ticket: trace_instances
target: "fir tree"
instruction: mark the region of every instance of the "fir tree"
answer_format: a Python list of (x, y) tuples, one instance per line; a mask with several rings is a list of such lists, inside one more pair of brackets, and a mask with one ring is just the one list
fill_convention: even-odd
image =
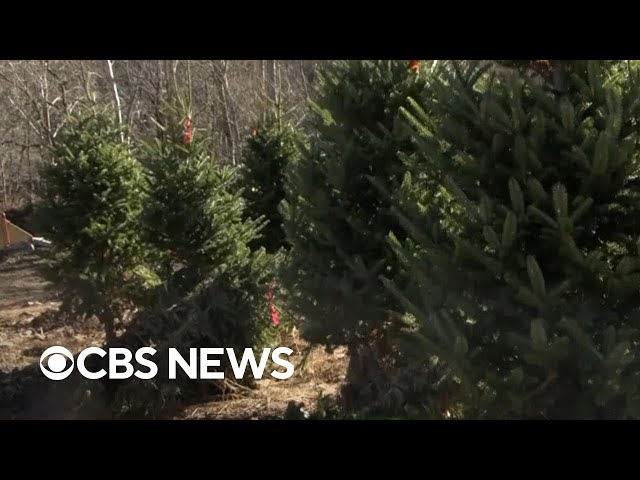
[(416, 198), (427, 177), (441, 186), (431, 205), (397, 209), (397, 215), (412, 236), (404, 240), (391, 237), (396, 253), (413, 274), (414, 281), (404, 287), (387, 279), (387, 286), (403, 304), (409, 322), (403, 351), (423, 362), (435, 355), (459, 387), (449, 406), (462, 416), (486, 418), (637, 418), (640, 414), (639, 360), (634, 352), (639, 342), (640, 228), (637, 219), (640, 207), (639, 158), (640, 75), (637, 67), (624, 77), (612, 75), (619, 70), (612, 64), (571, 61), (562, 66), (567, 89), (550, 88), (557, 71), (543, 84), (522, 73), (453, 62), (431, 81), (431, 96), (404, 112), (415, 128), (421, 155), (402, 186), (409, 198)]
[(284, 177), (285, 167), (291, 163), (296, 161), (299, 154), (299, 135), (291, 125), (281, 125), (281, 122), (271, 119), (261, 126), (256, 128), (253, 133), (248, 139), (244, 154), (243, 178), (242, 182), (247, 214), (254, 219), (264, 218), (269, 222), (261, 232), (261, 237), (253, 243), (257, 246), (264, 246), (268, 252), (274, 252), (286, 245), (284, 231), (282, 226), (283, 220), (279, 207), (284, 197)]
[[(391, 298), (378, 279), (380, 272), (392, 277), (397, 273), (397, 263), (386, 242), (386, 234), (399, 226), (389, 209), (390, 201), (372, 184), (371, 179), (386, 190), (393, 191), (403, 176), (402, 154), (411, 146), (409, 133), (396, 121), (398, 110), (409, 96), (419, 97), (424, 86), (423, 75), (413, 71), (409, 61), (341, 61), (328, 63), (319, 74), (319, 83), (309, 127), (312, 133), (299, 161), (288, 169), (285, 182), (286, 198), (283, 204), (286, 237), (291, 246), (288, 281), (294, 309), (303, 315), (302, 333), (308, 340), (328, 346), (349, 345), (352, 363), (348, 381), (355, 385), (375, 385), (376, 392), (385, 389), (380, 358), (384, 356), (387, 322), (390, 318), (386, 311)], [(379, 346), (372, 345), (377, 339), (381, 342)]]
[(128, 145), (122, 141), (122, 131), (117, 125), (112, 112), (92, 107), (69, 118), (58, 134), (52, 152), (52, 161), (43, 167), (41, 199), (35, 215), (40, 224), (39, 230), (52, 241), (52, 264), (72, 294), (83, 298), (86, 313), (96, 313), (104, 325), (108, 342), (114, 338), (114, 320), (120, 316), (128, 301), (139, 300), (157, 281), (145, 267), (146, 248), (140, 236), (140, 221), (144, 203), (143, 184), (140, 165), (133, 157)]
[(249, 242), (256, 238), (263, 222), (262, 218), (246, 221), (242, 191), (238, 188), (239, 178), (237, 169), (219, 164), (208, 152), (206, 141), (194, 132), (192, 122), (188, 117), (180, 119), (177, 114), (168, 114), (161, 135), (144, 149), (143, 160), (147, 175), (150, 200), (145, 215), (145, 227), (149, 242), (156, 246), (162, 257), (163, 277), (171, 279), (172, 286), (188, 291), (208, 276), (221, 273), (227, 269), (232, 269), (250, 256)]
[[(187, 359), (191, 348), (234, 348), (240, 358), (245, 348), (259, 347), (267, 343), (271, 348), (278, 333), (271, 321), (267, 293), (280, 256), (267, 254), (264, 247), (251, 251), (250, 243), (256, 239), (264, 222), (262, 218), (247, 219), (238, 170), (218, 163), (207, 150), (206, 142), (199, 135), (195, 125), (187, 116), (179, 117), (176, 109), (168, 109), (159, 138), (144, 147), (144, 164), (148, 179), (149, 200), (144, 218), (145, 229), (148, 239), (159, 251), (159, 270), (167, 285), (154, 306), (136, 317), (135, 329), (129, 331), (125, 340), (130, 348), (155, 344), (159, 364), (166, 365), (169, 348), (175, 348)], [(159, 380), (153, 384), (133, 378), (118, 387), (114, 406), (123, 415), (154, 417), (171, 412), (177, 401), (193, 400), (206, 391), (219, 393), (224, 382), (197, 382), (180, 376), (176, 381)], [(166, 370), (161, 370), (159, 378), (168, 378)]]

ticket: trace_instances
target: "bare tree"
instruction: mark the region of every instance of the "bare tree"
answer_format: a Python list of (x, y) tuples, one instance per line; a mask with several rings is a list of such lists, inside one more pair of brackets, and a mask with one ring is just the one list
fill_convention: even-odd
[(273, 108), (282, 119), (298, 123), (305, 115), (307, 98), (311, 95), (315, 62), (307, 60), (293, 61), (261, 60), (255, 61), (203, 60), (197, 61), (159, 60), (80, 61), (45, 60), (41, 61), (0, 61), (0, 87), (4, 90), (0, 100), (0, 198), (7, 208), (30, 202), (37, 196), (38, 170), (41, 162), (47, 160), (49, 149), (68, 116), (83, 102), (114, 104), (118, 122), (128, 129), (130, 138), (144, 139), (155, 135), (164, 102), (173, 100), (180, 94), (190, 93), (191, 114), (199, 135), (206, 135), (217, 160), (237, 165), (241, 163), (244, 138), (265, 119), (265, 113)]

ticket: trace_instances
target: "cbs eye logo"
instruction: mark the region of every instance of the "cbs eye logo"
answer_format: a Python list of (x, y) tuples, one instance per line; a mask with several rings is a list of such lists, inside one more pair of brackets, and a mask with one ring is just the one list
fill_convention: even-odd
[(46, 349), (40, 357), (40, 368), (43, 374), (48, 378), (52, 380), (62, 380), (70, 376), (74, 367), (74, 359), (72, 353), (67, 349), (61, 346), (53, 346)]

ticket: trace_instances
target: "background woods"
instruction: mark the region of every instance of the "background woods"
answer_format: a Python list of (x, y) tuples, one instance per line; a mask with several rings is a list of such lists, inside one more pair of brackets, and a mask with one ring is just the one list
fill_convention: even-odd
[(0, 122), (0, 206), (6, 210), (22, 207), (32, 202), (38, 187), (37, 169), (42, 158), (46, 157), (69, 113), (74, 112), (81, 103), (90, 102), (113, 105), (117, 112), (118, 121), (127, 127), (130, 135), (144, 137), (154, 135), (162, 116), (163, 104), (179, 92), (190, 91), (191, 114), (195, 122), (196, 134), (211, 139), (211, 147), (222, 162), (237, 165), (240, 161), (245, 137), (262, 121), (267, 112), (271, 110), (297, 124), (305, 115), (306, 99), (310, 93), (316, 61), (278, 61), (274, 60), (242, 61), (212, 60), (205, 61), (149, 60), (53, 61), (4, 61), (0, 62), (0, 86), (2, 90)]

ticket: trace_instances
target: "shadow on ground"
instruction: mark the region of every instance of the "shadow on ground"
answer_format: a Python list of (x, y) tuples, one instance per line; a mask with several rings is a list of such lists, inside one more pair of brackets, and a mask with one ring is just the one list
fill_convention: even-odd
[(82, 379), (76, 374), (63, 381), (54, 381), (46, 378), (41, 372), (38, 363), (19, 369), (15, 369), (9, 373), (0, 371), (0, 419), (108, 419), (112, 417), (103, 399), (94, 393), (91, 397), (86, 397), (79, 393)]

